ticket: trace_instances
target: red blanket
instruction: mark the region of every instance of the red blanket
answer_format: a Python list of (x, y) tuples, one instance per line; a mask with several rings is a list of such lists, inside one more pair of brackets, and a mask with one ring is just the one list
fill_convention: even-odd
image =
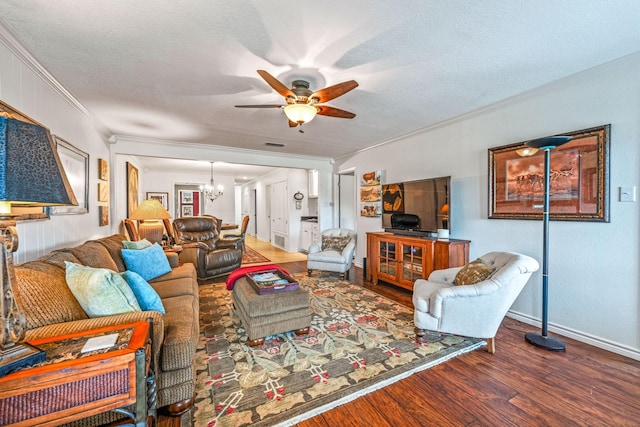
[(274, 264), (269, 264), (265, 265), (260, 265), (244, 267), (239, 268), (230, 273), (226, 281), (226, 287), (230, 292), (233, 288), (236, 281), (241, 278), (245, 276), (246, 273), (258, 271), (272, 270), (276, 269), (288, 275), (290, 274), (287, 271), (279, 266)]

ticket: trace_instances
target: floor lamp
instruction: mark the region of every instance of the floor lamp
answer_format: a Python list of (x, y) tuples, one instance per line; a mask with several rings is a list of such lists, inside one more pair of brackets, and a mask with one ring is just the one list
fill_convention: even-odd
[(544, 191), (543, 214), (543, 267), (542, 272), (543, 276), (542, 281), (543, 290), (542, 301), (542, 334), (530, 332), (525, 334), (526, 341), (536, 346), (552, 351), (565, 351), (565, 344), (561, 340), (547, 335), (548, 329), (548, 269), (549, 247), (549, 204), (550, 182), (550, 151), (570, 141), (572, 138), (568, 136), (553, 136), (531, 141), (524, 144), (531, 148), (544, 151)]

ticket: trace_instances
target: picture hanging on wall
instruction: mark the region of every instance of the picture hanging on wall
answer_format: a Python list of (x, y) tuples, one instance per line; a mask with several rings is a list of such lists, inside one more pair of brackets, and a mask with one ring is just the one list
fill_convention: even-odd
[(78, 202), (78, 206), (62, 206), (52, 207), (50, 211), (52, 215), (79, 214), (84, 214), (89, 212), (89, 154), (77, 148), (68, 142), (54, 134), (53, 138), (56, 144), (56, 148), (63, 168)]
[(199, 216), (200, 200), (200, 194), (198, 191), (190, 190), (181, 190), (179, 193), (179, 203), (178, 212), (181, 217), (190, 216)]
[(382, 203), (361, 203), (360, 215), (363, 217), (380, 217), (382, 214)]
[(388, 184), (382, 186), (383, 213), (404, 213), (404, 183), (397, 183), (395, 184)]
[(109, 184), (105, 182), (99, 182), (98, 185), (98, 202), (108, 202), (109, 198)]
[(108, 163), (106, 160), (102, 159), (98, 159), (98, 179), (105, 181), (109, 181), (109, 168)]
[(362, 174), (361, 177), (360, 185), (363, 186), (376, 186), (381, 184), (381, 171), (371, 171)]
[(165, 209), (168, 210), (169, 208), (168, 203), (168, 199), (169, 195), (168, 192), (147, 192), (146, 195), (146, 199), (151, 199), (158, 200)]
[(134, 212), (137, 208), (139, 203), (139, 194), (138, 169), (134, 165), (129, 162), (126, 163), (127, 171), (127, 209), (128, 217), (131, 217)]
[[(551, 220), (590, 221), (609, 222), (609, 146), (610, 124), (597, 127), (560, 134), (570, 136), (573, 140), (550, 151), (550, 165), (549, 186), (550, 210), (549, 215)], [(542, 219), (543, 214), (542, 209), (545, 181), (543, 150), (532, 153), (524, 141), (519, 143), (489, 149), (489, 219)]]
[(193, 205), (182, 205), (181, 214), (182, 217), (194, 216)]
[(98, 207), (99, 217), (99, 224), (100, 226), (104, 226), (109, 225), (109, 207), (107, 206), (100, 206)]
[(373, 202), (380, 201), (381, 197), (380, 186), (376, 185), (377, 186), (364, 186), (360, 188), (360, 202)]

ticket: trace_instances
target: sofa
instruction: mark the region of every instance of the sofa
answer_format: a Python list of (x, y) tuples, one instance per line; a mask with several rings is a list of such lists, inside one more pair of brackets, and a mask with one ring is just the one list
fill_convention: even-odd
[(173, 221), (173, 225), (176, 242), (182, 249), (178, 257), (182, 263), (193, 263), (196, 267), (198, 279), (205, 280), (227, 274), (240, 267), (242, 262), (242, 241), (238, 239), (226, 239), (221, 237), (215, 218), (211, 216), (180, 217)]
[[(170, 258), (171, 272), (148, 281), (161, 298), (166, 314), (155, 311), (139, 311), (107, 316), (89, 318), (67, 285), (65, 270), (67, 261), (90, 267), (111, 269), (116, 272), (123, 272), (127, 269), (121, 253), (125, 236), (118, 234), (95, 240), (91, 240), (75, 247), (56, 250), (35, 260), (15, 265), (16, 281), (13, 285), (27, 320), (26, 341), (76, 332), (102, 327), (153, 319), (153, 333), (152, 352), (157, 390), (157, 405), (159, 412), (170, 416), (181, 417), (183, 425), (190, 425), (190, 408), (194, 400), (195, 382), (194, 359), (199, 336), (199, 306), (198, 285), (194, 265), (186, 263), (179, 265), (177, 258)], [(100, 419), (87, 420), (83, 425), (94, 425), (112, 421), (113, 413), (99, 415)]]

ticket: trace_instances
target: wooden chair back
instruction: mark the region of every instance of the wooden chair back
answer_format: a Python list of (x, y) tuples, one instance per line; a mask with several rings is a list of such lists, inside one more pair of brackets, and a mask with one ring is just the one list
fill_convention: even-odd
[(136, 241), (140, 240), (138, 232), (137, 227), (134, 221), (127, 218), (123, 220), (123, 224), (128, 236), (130, 241)]

